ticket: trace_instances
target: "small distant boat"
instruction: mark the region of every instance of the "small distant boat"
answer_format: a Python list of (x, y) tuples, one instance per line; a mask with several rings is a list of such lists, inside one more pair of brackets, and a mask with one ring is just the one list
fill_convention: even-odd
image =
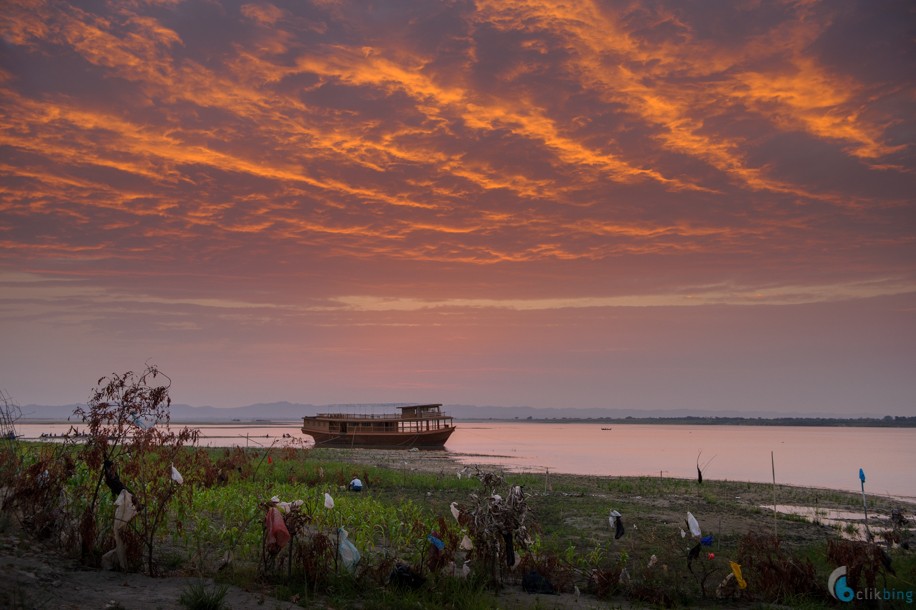
[(399, 413), (377, 414), (343, 413), (326, 413), (303, 417), (302, 433), (312, 437), (317, 447), (416, 448), (434, 449), (443, 447), (455, 428), (452, 417), (441, 412), (442, 404), (395, 406)]

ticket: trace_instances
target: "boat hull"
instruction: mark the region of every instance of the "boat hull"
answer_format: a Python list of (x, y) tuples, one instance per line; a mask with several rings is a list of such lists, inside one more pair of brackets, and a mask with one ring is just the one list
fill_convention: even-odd
[(316, 447), (346, 447), (385, 448), (390, 449), (401, 448), (442, 449), (455, 428), (451, 427), (428, 431), (408, 432), (373, 432), (335, 433), (319, 430), (315, 430), (303, 425), (302, 432), (314, 439)]

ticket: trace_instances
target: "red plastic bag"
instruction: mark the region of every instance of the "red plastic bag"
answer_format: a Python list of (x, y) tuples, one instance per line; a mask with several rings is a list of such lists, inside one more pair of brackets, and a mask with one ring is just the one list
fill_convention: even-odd
[(277, 508), (271, 507), (268, 511), (266, 518), (267, 536), (267, 550), (272, 554), (278, 553), (289, 541), (291, 537), (281, 514)]

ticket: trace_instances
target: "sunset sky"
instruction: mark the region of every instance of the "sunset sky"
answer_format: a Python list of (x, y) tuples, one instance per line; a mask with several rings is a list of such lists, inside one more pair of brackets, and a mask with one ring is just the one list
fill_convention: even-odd
[(12, 0), (0, 12), (0, 387), (19, 405), (83, 403), (100, 377), (155, 364), (171, 378), (173, 402), (230, 407), (273, 401), (312, 403), (406, 402), (839, 415), (916, 415), (916, 11), (911, 1), (853, 1), (326, 0), (267, 2), (116, 0), (78, 3)]

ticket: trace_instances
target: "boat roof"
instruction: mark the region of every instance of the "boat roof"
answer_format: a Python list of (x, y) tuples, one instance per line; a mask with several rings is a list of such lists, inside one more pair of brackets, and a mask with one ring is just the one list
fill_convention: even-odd
[[(373, 419), (387, 417), (407, 417), (415, 415), (426, 415), (434, 413), (443, 417), (449, 417), (441, 411), (442, 403), (411, 404), (405, 403), (375, 403), (373, 404), (342, 404), (328, 405), (313, 417), (327, 418), (340, 417), (363, 417)], [(397, 409), (397, 413), (392, 412)]]
[(326, 410), (332, 410), (340, 412), (348, 411), (352, 412), (359, 411), (368, 411), (382, 409), (411, 409), (426, 408), (443, 407), (441, 403), (351, 403), (347, 404), (332, 404), (324, 405), (322, 408)]

